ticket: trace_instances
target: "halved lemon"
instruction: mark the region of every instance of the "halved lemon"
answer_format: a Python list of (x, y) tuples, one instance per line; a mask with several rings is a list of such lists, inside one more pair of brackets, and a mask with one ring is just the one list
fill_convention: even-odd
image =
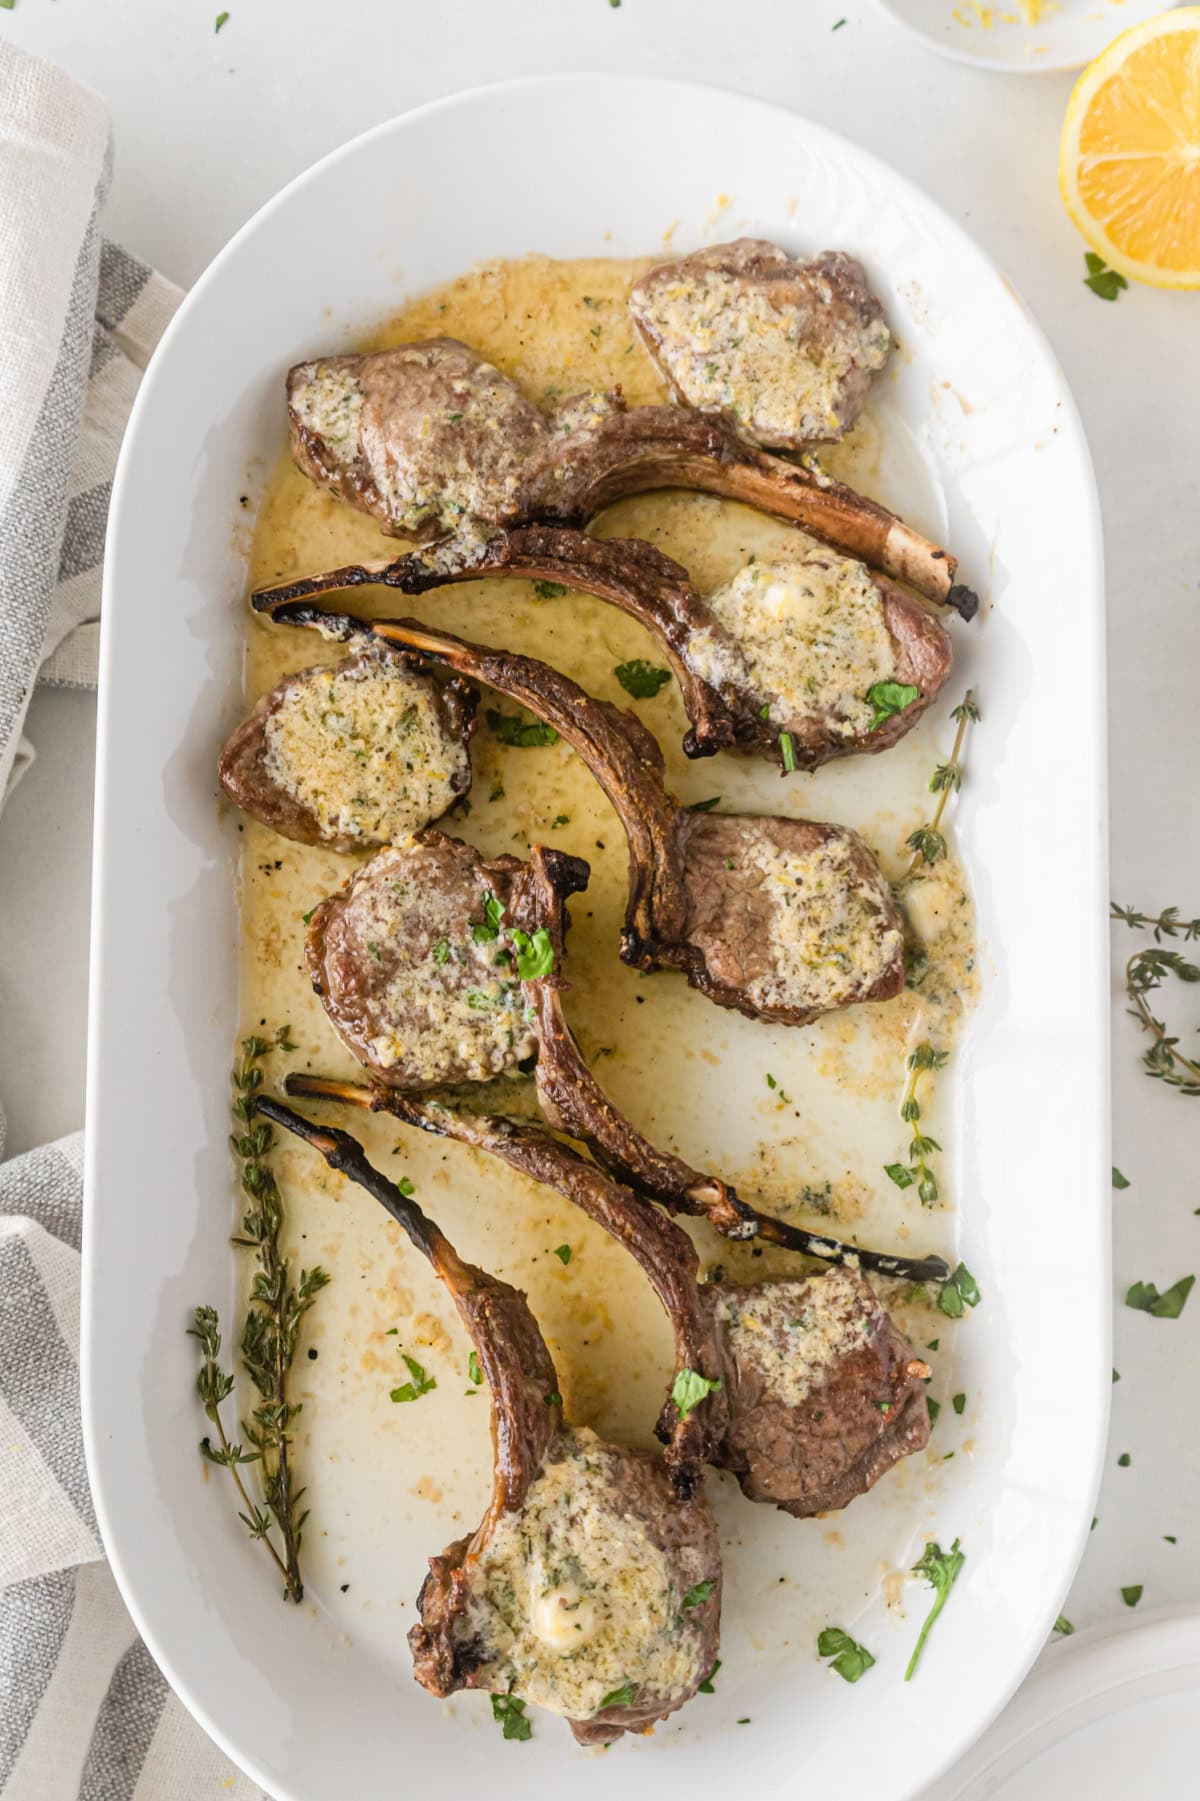
[(1066, 209), (1089, 244), (1109, 265), (1134, 280), (1162, 287), (1200, 288), (1200, 5), (1173, 10), (1123, 33), (1083, 72), (1069, 101), (1060, 147), (1059, 182)]

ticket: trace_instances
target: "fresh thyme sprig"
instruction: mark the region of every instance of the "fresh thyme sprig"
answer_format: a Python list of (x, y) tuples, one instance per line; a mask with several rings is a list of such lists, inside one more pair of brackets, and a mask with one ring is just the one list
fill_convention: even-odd
[[(286, 1025), (270, 1041), (253, 1034), (242, 1042), (242, 1059), (232, 1072), (233, 1151), (241, 1161), (240, 1183), (250, 1202), (233, 1245), (254, 1251), (257, 1263), (240, 1342), (242, 1363), (260, 1398), (241, 1430), (252, 1449), (228, 1440), (219, 1409), (233, 1391), (235, 1378), (218, 1363), (221, 1342), (218, 1315), (211, 1307), (197, 1307), (189, 1332), (200, 1340), (203, 1357), (196, 1388), (218, 1440), (203, 1439), (199, 1449), (213, 1463), (230, 1470), (244, 1509), (239, 1515), (253, 1538), (263, 1541), (284, 1579), (284, 1597), (298, 1603), (304, 1595), (299, 1556), (307, 1510), (299, 1511), (305, 1490), (294, 1488), (290, 1427), (301, 1406), (288, 1399), (287, 1380), (294, 1359), (301, 1322), (329, 1278), (323, 1268), (302, 1269), (298, 1285), (292, 1284), (288, 1263), (279, 1250), (284, 1217), (281, 1196), (267, 1159), (273, 1144), (273, 1127), (256, 1115), (255, 1100), (263, 1080), (262, 1060), (274, 1049), (295, 1050)], [(251, 1501), (238, 1466), (257, 1462), (262, 1502)]]
[(1184, 958), (1180, 951), (1162, 947), (1162, 938), (1182, 937), (1186, 942), (1200, 937), (1200, 919), (1182, 920), (1177, 907), (1168, 908), (1157, 915), (1147, 915), (1112, 902), (1110, 915), (1137, 930), (1151, 930), (1156, 943), (1134, 952), (1125, 965), (1125, 990), (1131, 1003), (1130, 1014), (1153, 1040), (1141, 1059), (1147, 1074), (1190, 1096), (1200, 1095), (1200, 1061), (1188, 1057), (1178, 1048), (1180, 1039), (1170, 1034), (1164, 1021), (1155, 1016), (1147, 999), (1171, 974), (1188, 986), (1200, 982), (1200, 967)]
[(962, 702), (952, 710), (952, 717), (958, 722), (950, 760), (937, 766), (929, 781), (929, 791), (939, 796), (932, 819), (915, 830), (905, 842), (914, 855), (901, 881), (912, 880), (920, 865), (931, 865), (945, 858), (948, 844), (940, 828), (949, 796), (961, 789), (963, 777), (962, 752), (968, 723), (977, 723), (981, 716), (972, 690), (968, 690)]
[(913, 1126), (909, 1150), (910, 1163), (906, 1165), (899, 1163), (885, 1166), (885, 1173), (901, 1190), (916, 1183), (921, 1203), (926, 1206), (933, 1206), (939, 1198), (939, 1189), (936, 1177), (928, 1162), (929, 1156), (942, 1150), (940, 1143), (920, 1130), (921, 1106), (917, 1095), (921, 1074), (943, 1068), (948, 1061), (950, 1053), (937, 1050), (925, 1041), (917, 1046), (906, 1060), (909, 1073), (900, 1110), (901, 1119)]

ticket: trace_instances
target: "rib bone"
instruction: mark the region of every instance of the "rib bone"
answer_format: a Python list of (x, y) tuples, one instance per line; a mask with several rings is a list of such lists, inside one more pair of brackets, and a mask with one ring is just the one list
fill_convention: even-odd
[(889, 888), (863, 841), (846, 827), (779, 817), (687, 812), (666, 792), (659, 746), (634, 715), (594, 700), (568, 678), (536, 660), (480, 647), (409, 621), (364, 621), (291, 602), (274, 610), (275, 620), (313, 627), (334, 638), (361, 639), (373, 634), (505, 693), (557, 729), (590, 768), (622, 822), (629, 848), (629, 891), (621, 949), (622, 959), (642, 969), (677, 968), (710, 1000), (750, 1016), (801, 1027), (828, 1011), (860, 1002), (893, 998), (904, 986), (902, 925)]
[(581, 394), (545, 415), (493, 366), (457, 339), (426, 340), (367, 355), (341, 355), (297, 365), (288, 375), (288, 401), (293, 453), (299, 469), (343, 500), (374, 517), (386, 532), (427, 543), (466, 530), (483, 535), (492, 529), (536, 522), (582, 527), (606, 506), (626, 496), (668, 487), (694, 489), (741, 501), (802, 526), (812, 535), (971, 618), (979, 605), (974, 592), (955, 583), (956, 560), (877, 503), (826, 476), (811, 462), (794, 463), (745, 443), (725, 421), (673, 406), (626, 408), (618, 392)]
[[(252, 598), (260, 612), (346, 588), (377, 584), (411, 596), (484, 577), (536, 578), (591, 594), (620, 608), (655, 636), (674, 673), (691, 727), (682, 744), (686, 755), (699, 758), (728, 747), (764, 755), (783, 767), (782, 734), (789, 736), (792, 766), (807, 770), (844, 754), (885, 750), (912, 727), (939, 692), (951, 669), (952, 653), (948, 632), (921, 602), (860, 564), (817, 549), (746, 567), (711, 598), (700, 596), (682, 567), (641, 540), (595, 539), (579, 531), (537, 525), (496, 531), (484, 541), (457, 540), (427, 553), (351, 565), (261, 589)], [(857, 689), (843, 691), (829, 662), (828, 642), (841, 622), (843, 648), (870, 645)], [(914, 699), (878, 724), (864, 693), (881, 679), (913, 687)], [(780, 602), (792, 605), (802, 631), (808, 606), (814, 646), (791, 649), (776, 615)], [(757, 620), (758, 630), (748, 640), (729, 623), (733, 611)]]
[[(686, 1702), (713, 1667), (718, 1644), (721, 1592), (720, 1552), (715, 1526), (702, 1489), (684, 1499), (675, 1494), (661, 1461), (608, 1443), (566, 1422), (553, 1361), (522, 1293), (460, 1258), (438, 1227), (371, 1164), (356, 1141), (340, 1129), (322, 1129), (268, 1096), (255, 1102), (264, 1116), (309, 1142), (331, 1167), (364, 1188), (396, 1219), (442, 1280), (476, 1349), (491, 1398), (494, 1468), (492, 1499), (479, 1529), (433, 1558), (417, 1601), (421, 1619), (409, 1634), (417, 1680), (438, 1697), (469, 1687), (512, 1692), (565, 1716), (580, 1743), (605, 1743), (666, 1717)], [(593, 1705), (574, 1717), (563, 1700), (565, 1660), (533, 1626), (531, 1592), (556, 1473), (570, 1459), (574, 1487), (587, 1487), (589, 1529), (594, 1535), (612, 1516), (621, 1553), (665, 1574), (673, 1612), (663, 1628), (639, 1613), (621, 1645), (633, 1699), (603, 1707), (605, 1683), (587, 1680), (586, 1661), (570, 1659), (576, 1690), (593, 1690)], [(588, 1572), (595, 1639), (630, 1615), (620, 1598), (635, 1565), (592, 1558)], [(501, 1614), (489, 1586), (489, 1565), (501, 1549), (508, 1558), (524, 1539), (527, 1565)], [(661, 1686), (668, 1627), (675, 1653), (670, 1685)], [(581, 1540), (545, 1548), (586, 1554)], [(682, 1598), (699, 1589), (703, 1596), (685, 1609)], [(531, 1618), (514, 1624), (514, 1616), (528, 1605)]]

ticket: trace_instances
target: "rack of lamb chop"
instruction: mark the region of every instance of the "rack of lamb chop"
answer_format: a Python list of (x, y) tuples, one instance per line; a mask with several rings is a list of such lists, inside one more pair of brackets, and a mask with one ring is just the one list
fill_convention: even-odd
[(698, 593), (684, 568), (642, 540), (596, 539), (576, 530), (536, 525), (495, 531), (483, 541), (458, 540), (422, 554), (350, 565), (258, 590), (251, 599), (260, 612), (341, 589), (377, 584), (411, 596), (488, 576), (533, 579), (588, 593), (619, 607), (654, 634), (674, 673), (690, 726), (682, 744), (686, 755), (699, 758), (729, 747), (768, 756), (785, 769), (812, 769), (837, 756), (885, 750), (911, 729), (939, 692), (951, 670), (950, 635), (924, 604), (857, 561), (817, 547), (747, 564), (707, 597)]
[[(811, 392), (814, 369), (822, 368), (835, 403), (826, 410), (823, 436), (835, 435), (829, 418), (848, 424), (872, 358), (863, 344), (833, 356), (816, 326), (820, 308), (793, 308), (791, 329), (775, 336), (768, 355), (733, 342), (737, 305), (719, 320), (725, 371), (721, 391), (756, 394), (735, 417), (731, 398), (714, 414), (672, 404), (627, 408), (619, 390), (580, 393), (545, 413), (474, 349), (452, 338), (431, 339), (369, 354), (343, 354), (299, 363), (287, 375), (287, 398), (293, 456), (299, 468), (318, 484), (377, 520), (386, 533), (425, 542), (535, 522), (581, 526), (625, 496), (671, 487), (717, 493), (798, 524), (819, 540), (871, 565), (969, 619), (977, 612), (978, 596), (955, 580), (956, 560), (883, 507), (826, 475), (808, 458), (796, 462), (758, 447), (746, 433), (777, 432), (781, 441), (794, 445), (808, 418), (800, 396)], [(680, 345), (703, 344), (714, 328), (700, 284), (691, 283), (692, 300), (670, 301), (649, 276), (634, 313), (677, 386), (691, 385)], [(744, 267), (739, 280), (777, 291), (778, 281)], [(783, 392), (783, 424), (773, 422)], [(880, 342), (878, 324), (866, 336)]]
[(682, 1499), (660, 1459), (610, 1443), (564, 1419), (558, 1375), (523, 1293), (462, 1259), (423, 1210), (369, 1163), (359, 1143), (341, 1130), (320, 1128), (275, 1100), (260, 1095), (255, 1104), (264, 1116), (310, 1143), (330, 1167), (365, 1188), (399, 1224), (445, 1285), (478, 1356), (491, 1397), (494, 1471), (491, 1501), (479, 1528), (434, 1557), (418, 1598), (420, 1620), (409, 1633), (417, 1680), (439, 1698), (469, 1687), (510, 1694), (565, 1718), (580, 1743), (601, 1745), (666, 1717), (689, 1700), (714, 1667), (718, 1645), (722, 1578), (717, 1530), (701, 1487)]
[(701, 1461), (733, 1471), (749, 1500), (770, 1502), (798, 1518), (841, 1508), (868, 1489), (900, 1459), (924, 1447), (930, 1433), (925, 1388), (930, 1366), (915, 1358), (863, 1274), (841, 1266), (811, 1277), (741, 1285), (699, 1281), (699, 1259), (692, 1241), (682, 1229), (537, 1125), (494, 1116), (469, 1115), (400, 1094), (293, 1073), (286, 1082), (288, 1094), (338, 1101), (389, 1114), (418, 1129), (480, 1149), (562, 1194), (625, 1247), (644, 1271), (673, 1328), (676, 1364), (657, 1428), (676, 1490), (685, 1500), (695, 1492)]
[(478, 697), (474, 688), (456, 678), (441, 683), (421, 662), (377, 639), (331, 667), (312, 667), (284, 677), (233, 732), (220, 754), (218, 776), (230, 799), (287, 838), (346, 852), (403, 839), (443, 815), (471, 786), (469, 743)]
[(623, 960), (643, 970), (675, 968), (716, 1004), (781, 1024), (804, 1026), (822, 1013), (861, 1002), (891, 999), (904, 988), (903, 926), (890, 889), (865, 843), (847, 827), (790, 818), (687, 811), (666, 791), (660, 747), (634, 714), (594, 700), (567, 677), (534, 659), (478, 646), (410, 621), (364, 621), (294, 601), (273, 609), (275, 621), (315, 628), (334, 640), (366, 642), (374, 635), (510, 696), (553, 727), (580, 754), (622, 821), (629, 849), (629, 891), (621, 947)]
[(487, 861), (472, 847), (432, 829), (404, 846), (386, 848), (360, 867), (342, 889), (316, 907), (309, 921), (305, 952), (314, 987), (338, 1038), (377, 1083), (392, 1092), (420, 1095), (512, 1074), (536, 1056), (535, 1075), (541, 1109), (553, 1127), (587, 1144), (603, 1167), (672, 1211), (702, 1217), (725, 1237), (755, 1237), (829, 1262), (848, 1262), (909, 1281), (944, 1280), (949, 1271), (941, 1258), (907, 1258), (856, 1247), (763, 1214), (739, 1196), (732, 1186), (653, 1146), (614, 1106), (583, 1059), (562, 1009), (565, 900), (586, 886), (590, 870), (583, 860), (535, 846), (528, 866), (508, 855)]

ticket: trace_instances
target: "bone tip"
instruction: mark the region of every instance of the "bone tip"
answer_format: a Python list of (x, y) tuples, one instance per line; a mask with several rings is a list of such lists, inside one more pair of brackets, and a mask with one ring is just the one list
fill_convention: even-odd
[(949, 589), (946, 599), (946, 604), (958, 613), (964, 621), (970, 621), (975, 617), (979, 609), (979, 598), (975, 591), (966, 585), (956, 583)]

